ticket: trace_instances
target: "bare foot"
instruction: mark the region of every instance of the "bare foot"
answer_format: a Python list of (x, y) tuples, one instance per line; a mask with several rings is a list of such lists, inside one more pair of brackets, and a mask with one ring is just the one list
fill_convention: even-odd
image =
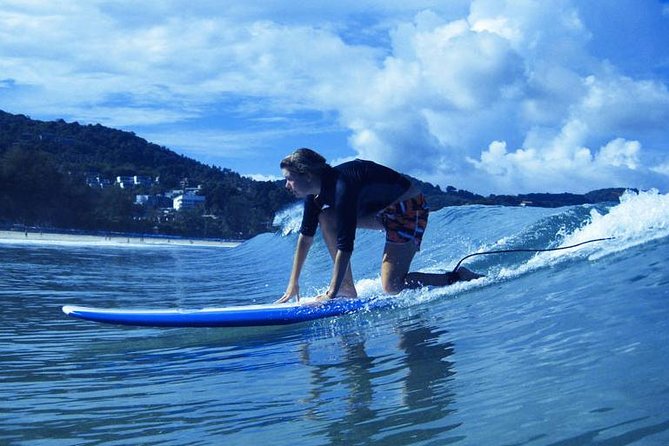
[(342, 287), (337, 294), (336, 298), (349, 298), (353, 299), (358, 297), (357, 292), (355, 288)]
[(457, 281), (468, 281), (484, 277), (484, 275), (479, 274), (472, 271), (464, 267), (459, 267), (456, 273), (458, 277)]

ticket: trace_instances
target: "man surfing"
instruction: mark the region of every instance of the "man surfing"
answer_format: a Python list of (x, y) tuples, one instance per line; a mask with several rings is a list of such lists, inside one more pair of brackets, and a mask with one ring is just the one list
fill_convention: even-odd
[(325, 300), (337, 297), (357, 298), (357, 294), (351, 272), (350, 263), (357, 228), (380, 229), (385, 231), (386, 238), (381, 267), (381, 279), (383, 290), (389, 294), (396, 294), (407, 288), (413, 289), (424, 286), (446, 286), (458, 281), (468, 281), (482, 276), (461, 266), (455, 273), (428, 273), (408, 272), (415, 255), (419, 250), (427, 224), (429, 211), (424, 195), (405, 177), (392, 169), (373, 162), (358, 159), (332, 167), (328, 164), (323, 156), (308, 148), (301, 148), (284, 158), (280, 164), (287, 188), (297, 197), (304, 199), (304, 211), (288, 286), (284, 294), (276, 303), (286, 302), (294, 297), (299, 298), (299, 277), (319, 224), (326, 244), (334, 262), (329, 289), (316, 300)]

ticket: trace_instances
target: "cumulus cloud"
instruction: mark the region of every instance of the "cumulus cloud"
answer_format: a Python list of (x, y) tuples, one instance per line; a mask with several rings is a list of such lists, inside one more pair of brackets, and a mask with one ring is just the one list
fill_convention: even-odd
[[(227, 94), (275, 96), (276, 91), (300, 85), (299, 76), (295, 76), (295, 67), (303, 63), (317, 62), (318, 53), (301, 51), (297, 42), (310, 42), (317, 47), (327, 47), (329, 35), (305, 27), (287, 28), (269, 22), (235, 23), (223, 17), (169, 17), (137, 27), (127, 27), (104, 14), (91, 3), (72, 4), (67, 8), (43, 6), (45, 10), (4, 12), (0, 16), (3, 59), (0, 66), (4, 76), (22, 85), (32, 86), (49, 101), (54, 103), (79, 105), (86, 100), (91, 104), (114, 102), (121, 98), (123, 103), (139, 107), (176, 101), (174, 109), (179, 110), (200, 106)], [(295, 51), (289, 58), (279, 52), (291, 50)], [(294, 59), (293, 64), (283, 65), (290, 58)]]
[(669, 163), (666, 163), (662, 164), (651, 167), (651, 171), (652, 171), (664, 176), (669, 174)]
[[(666, 77), (660, 69), (640, 75), (600, 54), (587, 13), (596, 6), (572, 0), (523, 1), (483, 0), (392, 2), (311, 2), (307, 5), (270, 5), (261, 1), (232, 2), (224, 8), (214, 1), (188, 2), (177, 0), (145, 3), (138, 12), (134, 2), (54, 2), (4, 0), (0, 16), (0, 108), (17, 112), (75, 119), (132, 129), (142, 127), (144, 136), (168, 146), (188, 147), (200, 158), (244, 158), (239, 150), (271, 145), (292, 135), (307, 135), (337, 126), (350, 137), (338, 158), (347, 159), (353, 153), (443, 185), (449, 184), (479, 192), (583, 191), (603, 186), (668, 187), (667, 155), (669, 100)], [(622, 17), (640, 8), (653, 8), (666, 21), (666, 8), (646, 0), (620, 3)], [(210, 116), (222, 116), (221, 122), (240, 120), (247, 128), (213, 124)], [(645, 24), (663, 40), (668, 33), (655, 21)]]
[(478, 33), (464, 20), (445, 22), (433, 13), (426, 12), (418, 15), (413, 23), (400, 25), (393, 34), (393, 53), (373, 75), (370, 87), (361, 92), (361, 107), (342, 106), (342, 122), (353, 131), (352, 144), (361, 155), (416, 173), (422, 170), (431, 173), (438, 168), (454, 170), (461, 166), (460, 153), (466, 146), (477, 140), (475, 128), (478, 120), (493, 120), (488, 108), (517, 94), (517, 79), (523, 74), (519, 57), (506, 40), (488, 32)]
[[(628, 141), (622, 138), (617, 138), (594, 152), (585, 146), (560, 145), (565, 141), (556, 141), (550, 150), (518, 149), (512, 152), (508, 152), (506, 143), (502, 141), (494, 141), (481, 155), (479, 160), (468, 159), (476, 168), (485, 172), (491, 177), (496, 177), (500, 183), (524, 189), (540, 183), (549, 190), (557, 190), (569, 182), (577, 184), (584, 183), (590, 188), (610, 187), (613, 180), (627, 177), (629, 172), (635, 171), (639, 165), (639, 153), (642, 145), (637, 141)], [(568, 139), (569, 135), (561, 134), (560, 137)]]
[(641, 144), (637, 141), (627, 141), (622, 138), (617, 138), (610, 142), (599, 151), (596, 158), (596, 162), (609, 166), (620, 167), (625, 167), (631, 170), (636, 170), (639, 164), (639, 160), (638, 156), (641, 149)]
[(469, 16), (465, 19), (446, 21), (431, 13), (418, 14), (412, 23), (399, 25), (393, 34), (393, 52), (379, 69), (375, 79), (401, 79), (394, 88), (369, 88), (365, 102), (387, 106), (348, 110), (344, 108), (343, 120), (353, 132), (352, 144), (360, 154), (418, 174), (483, 192), (583, 191), (606, 186), (668, 187), (669, 178), (651, 174), (665, 171), (646, 164), (644, 143), (651, 144), (649, 153), (661, 153), (666, 147), (669, 98), (665, 79), (635, 79), (622, 73), (621, 69), (587, 51), (591, 35), (575, 4), (568, 1), (524, 2), (472, 1)]
[[(542, 183), (553, 190), (572, 188), (585, 189), (612, 185), (629, 186), (625, 182), (642, 187), (653, 186), (649, 181), (667, 181), (648, 172), (662, 173), (661, 169), (652, 169), (642, 161), (642, 142), (615, 135), (641, 138), (651, 132), (662, 128), (669, 117), (669, 98), (665, 85), (656, 82), (634, 81), (626, 77), (609, 75), (607, 79), (601, 81), (590, 75), (583, 80), (582, 96), (574, 103), (565, 117), (566, 121), (559, 130), (535, 126), (529, 129), (521, 148), (508, 153), (506, 143), (495, 141), (483, 152), (478, 160), (467, 158), (475, 167), (488, 173), (491, 177), (508, 181), (507, 177), (521, 179), (527, 184), (521, 187), (532, 187)], [(594, 153), (589, 145), (598, 143), (603, 144)]]

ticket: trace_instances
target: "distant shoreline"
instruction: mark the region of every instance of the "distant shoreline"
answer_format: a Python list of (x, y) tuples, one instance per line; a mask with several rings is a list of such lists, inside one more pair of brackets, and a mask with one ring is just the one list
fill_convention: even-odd
[(235, 241), (213, 239), (204, 239), (134, 234), (112, 233), (98, 233), (94, 234), (41, 231), (31, 230), (0, 230), (0, 243), (27, 244), (81, 244), (101, 246), (196, 246), (234, 248), (243, 242)]

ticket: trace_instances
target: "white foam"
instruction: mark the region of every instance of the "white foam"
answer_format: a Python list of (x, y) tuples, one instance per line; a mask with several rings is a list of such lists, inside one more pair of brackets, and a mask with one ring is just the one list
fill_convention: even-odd
[(369, 297), (383, 295), (384, 293), (381, 282), (380, 275), (375, 278), (364, 278), (356, 281), (355, 286), (358, 293), (360, 297)]
[(577, 243), (591, 239), (606, 237), (615, 237), (614, 242), (603, 244), (599, 249), (594, 248), (590, 258), (595, 259), (610, 254), (622, 251), (631, 247), (669, 236), (669, 194), (662, 195), (656, 190), (636, 193), (631, 191), (626, 192), (620, 199), (620, 203), (612, 208), (608, 213), (603, 215), (595, 210), (591, 211), (591, 222), (564, 239), (564, 245)]
[(415, 289), (407, 289), (396, 295), (385, 294), (382, 287), (380, 275), (375, 278), (359, 279), (355, 284), (357, 290), (360, 298), (392, 299), (394, 307), (409, 307), (418, 304), (429, 302), (435, 299), (442, 298), (446, 296), (457, 296), (471, 289), (482, 287), (492, 283), (494, 279), (489, 277), (485, 277), (467, 282), (460, 282), (444, 287), (434, 287), (428, 286)]
[(281, 232), (284, 236), (293, 233), (297, 233), (300, 229), (302, 218), (302, 204), (298, 203), (276, 213), (273, 223), (273, 225), (279, 227)]
[[(669, 236), (669, 194), (660, 194), (656, 189), (639, 193), (628, 191), (622, 196), (619, 203), (613, 206), (605, 213), (592, 209), (589, 217), (580, 228), (567, 233), (564, 227), (559, 229), (555, 235), (563, 240), (557, 247), (565, 247), (596, 239), (613, 237), (616, 239), (587, 244), (571, 249), (538, 253), (525, 263), (486, 272), (486, 277), (468, 282), (461, 282), (445, 287), (426, 287), (415, 290), (406, 290), (396, 296), (388, 296), (396, 301), (399, 306), (411, 305), (426, 302), (446, 296), (455, 296), (471, 289), (487, 286), (493, 283), (518, 277), (532, 271), (554, 265), (560, 262), (576, 258), (585, 258), (593, 260), (654, 240)], [(356, 280), (356, 287), (360, 297), (384, 296), (380, 277)], [(282, 221), (288, 222), (282, 226), (284, 233), (291, 233), (291, 225), (296, 231), (299, 227), (300, 208), (296, 207), (285, 211), (286, 215)], [(444, 265), (438, 264), (420, 270), (428, 272), (433, 270), (443, 272)], [(508, 236), (497, 241), (498, 246), (503, 247), (511, 241), (512, 237)]]
[(603, 214), (594, 209), (590, 213), (590, 219), (580, 228), (566, 235), (558, 247), (570, 246), (596, 239), (611, 238), (614, 239), (585, 245), (572, 249), (540, 253), (519, 268), (505, 269), (500, 272), (501, 276), (508, 277), (553, 264), (557, 261), (586, 256), (589, 260), (595, 260), (607, 255), (613, 254), (647, 242), (669, 236), (669, 194), (662, 195), (656, 189), (638, 193), (628, 190), (620, 199), (620, 203), (612, 207), (608, 212)]

